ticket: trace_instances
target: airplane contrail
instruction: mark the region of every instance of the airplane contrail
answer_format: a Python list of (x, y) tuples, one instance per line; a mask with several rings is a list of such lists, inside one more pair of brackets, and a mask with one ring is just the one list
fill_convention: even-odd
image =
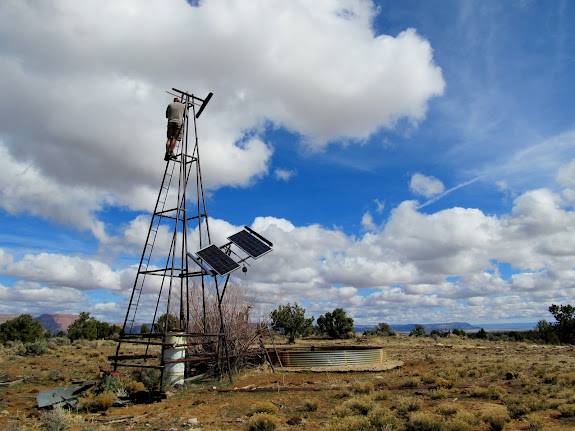
[(458, 189), (471, 184), (487, 176), (488, 175), (481, 175), (463, 183), (457, 185), (430, 199), (417, 207), (417, 209), (419, 209), (431, 204), (437, 201), (452, 192)]

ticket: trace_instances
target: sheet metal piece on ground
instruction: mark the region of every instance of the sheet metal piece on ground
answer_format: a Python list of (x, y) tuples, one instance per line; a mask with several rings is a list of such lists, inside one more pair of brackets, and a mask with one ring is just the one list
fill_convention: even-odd
[(53, 407), (53, 408), (60, 407), (75, 407), (78, 401), (77, 400), (83, 393), (92, 387), (96, 383), (93, 381), (87, 381), (80, 384), (67, 387), (58, 387), (48, 390), (40, 391), (36, 399), (38, 408)]
[(253, 258), (256, 259), (269, 252), (273, 249), (261, 240), (246, 230), (243, 230), (227, 238)]
[(224, 276), (232, 272), (240, 267), (240, 265), (232, 259), (218, 247), (213, 244), (196, 252), (196, 255), (206, 263), (221, 276)]

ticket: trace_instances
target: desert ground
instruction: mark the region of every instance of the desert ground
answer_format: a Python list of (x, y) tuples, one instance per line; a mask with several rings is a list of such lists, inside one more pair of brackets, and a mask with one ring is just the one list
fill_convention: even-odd
[[(105, 410), (68, 409), (44, 410), (37, 409), (36, 398), (40, 391), (66, 386), (78, 381), (99, 379), (100, 369), (111, 369), (107, 357), (114, 353), (115, 341), (76, 342), (72, 343), (49, 341), (45, 353), (28, 350), (16, 342), (0, 349), (0, 430), (176, 430), (191, 429), (214, 430), (442, 430), (575, 430), (575, 347), (538, 345), (508, 341), (492, 341), (462, 338), (453, 335), (446, 338), (396, 336), (368, 339), (359, 335), (354, 339), (336, 342), (340, 344), (378, 345), (385, 349), (388, 361), (403, 364), (388, 371), (331, 371), (326, 368), (320, 371), (275, 369), (266, 364), (243, 369), (234, 375), (234, 380), (198, 380), (170, 390), (167, 399), (151, 403), (128, 403), (122, 406), (102, 406)], [(334, 345), (335, 341), (299, 340), (298, 345), (325, 343)]]

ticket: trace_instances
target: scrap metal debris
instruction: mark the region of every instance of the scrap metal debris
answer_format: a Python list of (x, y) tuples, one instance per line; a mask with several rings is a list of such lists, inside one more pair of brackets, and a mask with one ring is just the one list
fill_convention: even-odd
[(58, 387), (48, 390), (40, 391), (36, 399), (38, 408), (47, 408), (68, 407), (72, 408), (76, 406), (78, 402), (78, 398), (85, 392), (95, 385), (96, 381), (86, 381), (79, 384), (72, 385), (68, 387)]

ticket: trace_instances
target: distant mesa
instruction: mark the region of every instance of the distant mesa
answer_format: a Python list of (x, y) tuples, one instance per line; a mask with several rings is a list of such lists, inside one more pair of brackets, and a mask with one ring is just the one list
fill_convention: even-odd
[[(33, 320), (41, 323), (44, 329), (49, 331), (53, 334), (56, 334), (61, 331), (66, 332), (68, 327), (80, 316), (77, 314), (43, 314), (38, 316), (32, 316)], [(0, 324), (13, 319), (21, 315), (13, 314), (0, 314)]]
[(33, 317), (33, 320), (41, 323), (45, 330), (49, 331), (53, 334), (56, 334), (61, 331), (66, 332), (69, 326), (77, 319), (78, 319), (79, 315), (75, 314), (43, 314), (39, 316)]

